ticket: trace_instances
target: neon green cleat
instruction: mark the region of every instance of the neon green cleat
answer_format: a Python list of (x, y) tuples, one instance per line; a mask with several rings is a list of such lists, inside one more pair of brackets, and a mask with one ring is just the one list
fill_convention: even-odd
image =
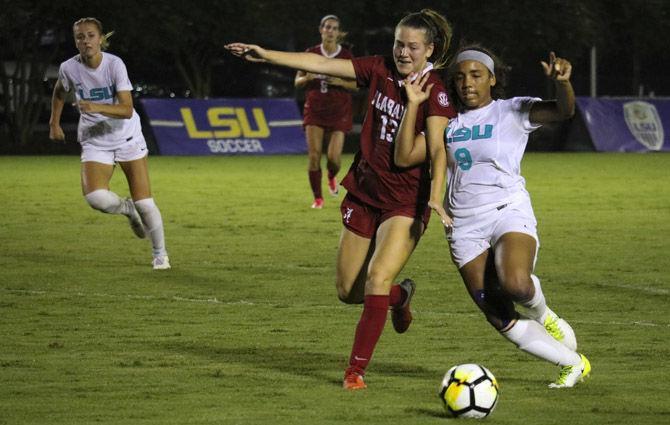
[(580, 364), (573, 366), (565, 366), (561, 368), (558, 379), (553, 383), (549, 384), (549, 388), (570, 388), (583, 381), (591, 373), (591, 366), (589, 360), (584, 355), (580, 354), (581, 360)]
[(571, 350), (576, 351), (577, 347), (577, 341), (573, 330), (569, 324), (563, 319), (556, 315), (551, 309), (547, 308), (547, 315), (544, 321), (543, 325), (546, 330), (552, 337)]

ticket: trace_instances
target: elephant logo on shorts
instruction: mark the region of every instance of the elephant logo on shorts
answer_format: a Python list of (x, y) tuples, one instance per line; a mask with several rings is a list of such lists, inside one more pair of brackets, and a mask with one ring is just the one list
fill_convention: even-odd
[(348, 208), (347, 206), (345, 214), (343, 216), (345, 223), (349, 224), (351, 217), (352, 211), (353, 213), (353, 208)]

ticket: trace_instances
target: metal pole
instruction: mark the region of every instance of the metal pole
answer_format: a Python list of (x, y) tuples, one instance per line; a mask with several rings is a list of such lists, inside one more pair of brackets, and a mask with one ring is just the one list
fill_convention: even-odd
[(590, 97), (595, 98), (597, 94), (597, 56), (596, 45), (592, 45), (590, 53)]

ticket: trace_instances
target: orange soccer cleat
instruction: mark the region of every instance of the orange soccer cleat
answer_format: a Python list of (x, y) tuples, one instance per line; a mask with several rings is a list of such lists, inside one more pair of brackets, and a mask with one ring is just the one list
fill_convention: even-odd
[(343, 383), (343, 388), (347, 390), (358, 390), (368, 388), (364, 381), (363, 376), (355, 372), (351, 371), (346, 371)]

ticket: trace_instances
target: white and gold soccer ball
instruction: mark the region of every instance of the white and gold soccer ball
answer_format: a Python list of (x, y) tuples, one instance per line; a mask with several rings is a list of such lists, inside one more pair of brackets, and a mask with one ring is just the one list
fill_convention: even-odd
[(473, 418), (483, 418), (489, 415), (494, 409), (497, 403), (499, 395), (499, 388), (496, 378), (486, 367), (476, 364), (461, 364), (453, 367), (446, 373), (441, 384), (439, 396), (448, 414), (454, 417)]

